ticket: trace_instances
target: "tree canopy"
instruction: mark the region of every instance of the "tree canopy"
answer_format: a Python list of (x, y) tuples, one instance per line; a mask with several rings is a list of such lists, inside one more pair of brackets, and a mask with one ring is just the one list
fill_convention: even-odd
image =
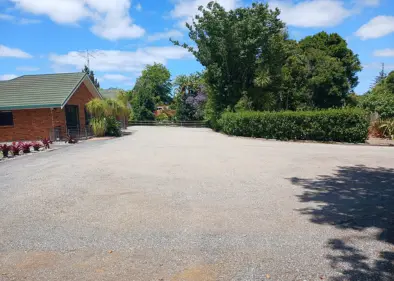
[(170, 103), (172, 99), (171, 94), (172, 87), (171, 82), (171, 75), (169, 70), (162, 64), (155, 63), (152, 65), (147, 65), (145, 69), (143, 70), (141, 76), (137, 80), (133, 90), (136, 94), (144, 89), (148, 88), (152, 95), (155, 99), (156, 103), (162, 103), (166, 104)]
[(361, 97), (360, 106), (371, 112), (377, 112), (383, 119), (388, 118), (394, 118), (394, 71), (392, 71), (383, 79), (378, 82), (368, 93)]
[[(204, 7), (199, 7), (199, 14), (194, 17), (192, 23), (186, 24), (192, 44), (171, 41), (176, 45), (186, 48), (204, 67), (203, 73), (177, 77), (174, 82), (175, 94), (173, 107), (177, 109), (177, 120), (201, 120), (203, 112), (206, 119), (216, 119), (223, 111), (262, 110), (272, 111), (335, 108), (356, 105), (359, 99), (354, 93), (354, 89), (358, 84), (358, 72), (362, 70), (358, 56), (348, 46), (346, 41), (337, 33), (320, 32), (297, 41), (289, 39), (286, 26), (279, 18), (280, 9), (271, 9), (267, 3), (253, 3), (249, 6), (227, 11), (216, 2), (210, 2)], [(128, 95), (132, 105), (134, 118), (138, 120), (154, 119), (154, 111), (157, 104), (170, 104), (172, 100), (172, 86), (168, 69), (163, 64), (156, 64), (146, 66), (133, 89)], [(379, 89), (384, 84), (385, 91), (391, 91), (390, 77), (381, 72), (374, 93), (384, 91)]]
[(172, 101), (171, 90), (172, 92), (171, 76), (170, 72), (164, 65), (155, 63), (155, 64), (146, 66), (141, 75), (137, 80), (133, 90), (128, 94), (132, 107), (134, 120), (155, 120), (154, 112), (157, 104), (165, 103), (166, 105)]
[(216, 2), (211, 2), (205, 7), (199, 7), (200, 14), (194, 17), (192, 24), (186, 24), (193, 45), (183, 44), (177, 41), (172, 42), (189, 50), (205, 68), (204, 76), (208, 89), (208, 112), (219, 113), (225, 110), (249, 109), (258, 110), (281, 110), (285, 109), (294, 110), (308, 108), (327, 108), (344, 106), (358, 83), (357, 72), (361, 71), (361, 65), (357, 55), (349, 49), (345, 40), (336, 33), (330, 34), (323, 32), (304, 38), (300, 42), (289, 40), (285, 25), (279, 18), (280, 10), (270, 10), (268, 4), (254, 3), (249, 7), (227, 11)]
[(137, 91), (133, 91), (132, 98), (131, 102), (132, 108), (133, 119), (136, 120), (140, 121), (145, 120), (153, 120), (155, 119), (154, 114), (155, 108), (156, 110), (154, 95), (153, 97), (151, 89), (142, 87)]
[[(264, 86), (276, 78), (276, 74), (281, 71), (276, 60), (283, 60), (281, 53), (283, 46), (283, 40), (287, 35), (284, 29), (285, 25), (278, 17), (279, 10), (272, 11), (268, 9), (268, 5), (254, 3), (251, 8), (243, 8), (227, 11), (217, 3), (211, 2), (205, 7), (198, 8), (203, 14), (195, 17), (191, 25), (187, 24), (190, 39), (195, 42), (197, 48), (185, 44), (181, 45), (192, 52), (196, 58), (206, 69), (205, 78), (212, 91), (211, 100), (215, 111), (221, 111), (228, 107), (233, 108), (245, 92), (251, 91), (256, 87)], [(174, 41), (175, 45), (180, 45), (178, 41)]]
[(313, 106), (320, 108), (338, 107), (343, 106), (347, 97), (358, 84), (357, 72), (362, 70), (361, 64), (357, 55), (354, 54), (352, 50), (348, 48), (346, 41), (336, 33), (328, 34), (325, 32), (320, 32), (315, 35), (304, 38), (299, 44), (307, 58), (309, 70), (306, 77), (308, 81), (307, 86), (312, 98)]

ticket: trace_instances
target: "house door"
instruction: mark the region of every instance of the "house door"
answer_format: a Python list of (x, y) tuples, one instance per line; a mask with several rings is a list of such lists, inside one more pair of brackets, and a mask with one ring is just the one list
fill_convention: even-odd
[(66, 105), (65, 108), (66, 116), (66, 120), (67, 130), (70, 131), (79, 131), (80, 126), (79, 117), (79, 109), (77, 105)]

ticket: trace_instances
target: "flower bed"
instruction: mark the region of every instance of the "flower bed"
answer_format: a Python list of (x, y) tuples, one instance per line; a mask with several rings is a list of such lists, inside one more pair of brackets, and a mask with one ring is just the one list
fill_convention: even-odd
[(28, 142), (14, 142), (11, 144), (0, 144), (0, 151), (2, 154), (2, 158), (16, 157), (20, 155), (27, 154), (31, 153), (33, 151), (38, 152), (50, 148), (50, 144), (53, 142), (48, 139), (43, 139), (42, 141)]

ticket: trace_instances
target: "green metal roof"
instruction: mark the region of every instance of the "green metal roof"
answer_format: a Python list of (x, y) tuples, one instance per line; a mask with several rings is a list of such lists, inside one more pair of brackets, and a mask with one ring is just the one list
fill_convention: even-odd
[(61, 107), (68, 99), (84, 79), (87, 74), (80, 72), (78, 73), (44, 74), (40, 75), (26, 75), (10, 80), (0, 82), (0, 110), (24, 109), (39, 108)]
[(116, 98), (117, 94), (122, 90), (115, 88), (111, 88), (109, 89), (101, 89), (99, 90), (101, 95), (105, 98)]

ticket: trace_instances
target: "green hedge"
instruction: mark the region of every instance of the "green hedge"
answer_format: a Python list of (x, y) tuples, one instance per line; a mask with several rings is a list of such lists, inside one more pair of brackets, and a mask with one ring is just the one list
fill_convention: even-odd
[(369, 123), (365, 112), (360, 109), (328, 109), (330, 110), (308, 111), (301, 111), (295, 112), (291, 111), (275, 112), (251, 112), (223, 113), (218, 123), (220, 130), (225, 133), (230, 135), (285, 140), (306, 140), (329, 141), (361, 143), (367, 140)]

